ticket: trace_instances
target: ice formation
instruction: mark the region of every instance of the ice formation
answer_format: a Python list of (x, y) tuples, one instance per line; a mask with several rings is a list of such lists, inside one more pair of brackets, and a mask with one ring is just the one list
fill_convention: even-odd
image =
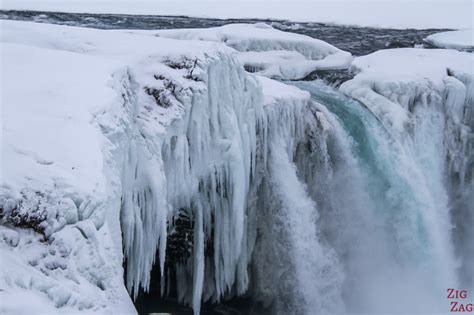
[[(439, 310), (445, 298), (437, 299), (437, 292), (455, 284), (472, 285), (472, 214), (473, 192), (473, 98), (472, 55), (456, 51), (407, 49), (381, 51), (355, 60), (351, 69), (358, 74), (339, 88), (345, 95), (319, 82), (285, 84), (250, 72), (279, 78), (300, 77), (303, 72), (294, 61), (301, 60), (301, 64), (347, 66), (351, 56), (323, 42), (274, 30), (265, 24), (228, 26), (206, 30), (152, 31), (106, 31), (20, 22), (2, 21), (1, 45), (6, 61), (2, 77), (2, 159), (0, 195), (0, 249), (1, 253), (0, 284), (1, 312), (12, 313), (26, 309), (18, 300), (32, 298), (34, 308), (105, 313), (135, 312), (125, 286), (132, 299), (160, 280), (160, 296), (173, 295), (199, 313), (203, 301), (217, 302), (247, 293), (274, 313), (325, 313), (402, 311), (429, 312)], [(150, 278), (152, 269), (159, 268), (159, 280)], [(125, 285), (122, 263), (125, 259)]]

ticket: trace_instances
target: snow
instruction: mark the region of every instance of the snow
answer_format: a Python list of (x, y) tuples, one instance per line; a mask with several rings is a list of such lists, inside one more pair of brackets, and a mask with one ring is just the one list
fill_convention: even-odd
[(395, 1), (385, 0), (300, 0), (296, 2), (287, 0), (272, 1), (268, 0), (251, 1), (247, 0), (225, 0), (221, 1), (209, 0), (190, 1), (186, 0), (140, 0), (136, 1), (124, 0), (113, 1), (109, 0), (46, 0), (42, 1), (26, 0), (2, 0), (2, 9), (34, 10), (47, 11), (101, 13), (107, 13), (157, 15), (182, 15), (198, 17), (231, 18), (264, 18), (284, 19), (302, 22), (316, 22), (377, 27), (404, 28), (452, 28), (457, 29), (472, 28), (472, 0), (399, 0)]
[(248, 71), (257, 73), (271, 78), (284, 79), (299, 79), (303, 78), (313, 71), (319, 69), (340, 69), (347, 68), (352, 60), (351, 54), (341, 50), (325, 42), (305, 35), (289, 33), (274, 29), (270, 25), (262, 23), (254, 24), (231, 24), (213, 28), (199, 29), (164, 30), (150, 32), (156, 36), (186, 40), (199, 40), (223, 42), (228, 46), (235, 49), (239, 52), (238, 57)]
[[(4, 314), (10, 314), (29, 315), (29, 314), (41, 312), (41, 314), (45, 314), (58, 315), (62, 313), (60, 311), (50, 304), (50, 302), (47, 297), (40, 296), (25, 290), (17, 290), (15, 291), (2, 291), (0, 294), (0, 299), (2, 302), (0, 305), (0, 311)], [(11, 270), (11, 271), (15, 272), (15, 269)], [(26, 300), (29, 303), (25, 303)]]
[(284, 106), (292, 106), (288, 104), (293, 104), (297, 103), (302, 104), (308, 103), (310, 100), (310, 94), (307, 92), (293, 86), (290, 86), (275, 80), (269, 79), (265, 77), (259, 76), (258, 79), (261, 86), (264, 97), (264, 104), (267, 106), (273, 106), (276, 104), (286, 104)]
[(460, 50), (474, 50), (474, 36), (473, 29), (467, 29), (465, 30), (452, 31), (437, 33), (433, 34), (424, 39), (425, 41), (437, 47), (442, 48), (448, 48)]

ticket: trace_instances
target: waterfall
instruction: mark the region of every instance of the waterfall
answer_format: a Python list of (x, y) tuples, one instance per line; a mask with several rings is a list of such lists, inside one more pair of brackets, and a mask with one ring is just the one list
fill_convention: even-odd
[(310, 186), (311, 195), (319, 207), (321, 225), (327, 242), (336, 250), (345, 270), (344, 301), (348, 310), (367, 312), (401, 311), (409, 309), (415, 312), (436, 312), (445, 307), (443, 297), (446, 288), (457, 284), (456, 270), (457, 266), (451, 234), (450, 210), (444, 172), (443, 134), (445, 118), (434, 106), (418, 106), (416, 111), (417, 117), (413, 134), (400, 137), (386, 129), (380, 121), (360, 103), (345, 96), (317, 81), (294, 83), (300, 88), (311, 92), (312, 99), (326, 106), (337, 140), (347, 145), (331, 152), (331, 176), (326, 176)]
[[(444, 293), (447, 287), (457, 287), (461, 274), (469, 276), (468, 266), (469, 256), (459, 259), (452, 237), (464, 238), (464, 246), (468, 246), (463, 230), (453, 230), (452, 220), (460, 220), (467, 209), (470, 185), (469, 161), (461, 158), (472, 150), (458, 126), (463, 117), (460, 109), (468, 92), (453, 79), (443, 98), (433, 92), (428, 101), (415, 101), (410, 106), (412, 123), (404, 132), (376, 116), (363, 104), (320, 82), (286, 82), (302, 90), (265, 101), (267, 84), (280, 84), (279, 88), (289, 89), (283, 84), (246, 75), (234, 58), (222, 57), (199, 66), (203, 78), (181, 88), (181, 95), (170, 101), (179, 102), (182, 116), (157, 134), (153, 130), (151, 120), (130, 121), (127, 128), (126, 170), (123, 174), (122, 227), (127, 269), (127, 286), (134, 295), (150, 287), (152, 268), (160, 268), (161, 296), (174, 295), (181, 302), (192, 306), (198, 314), (203, 301), (217, 303), (246, 293), (273, 313), (330, 314), (348, 312), (383, 312), (389, 309), (395, 311), (434, 312), (445, 307)], [(139, 106), (145, 96), (132, 72), (123, 81), (125, 111), (150, 115)], [(454, 216), (452, 199), (455, 194), (458, 211)], [(450, 139), (445, 130), (459, 137)]]
[[(218, 302), (249, 292), (253, 300), (260, 302), (273, 313), (330, 314), (348, 312), (383, 312), (389, 309), (395, 311), (434, 312), (445, 307), (444, 291), (458, 284), (458, 264), (453, 244), (449, 187), (445, 171), (448, 167), (443, 146), (447, 122), (442, 112), (443, 100), (434, 98), (434, 104), (418, 104), (414, 109), (414, 124), (406, 134), (393, 131), (361, 103), (320, 82), (286, 82), (310, 93), (310, 97), (293, 100), (284, 98), (262, 106), (262, 97), (258, 92), (258, 84), (241, 72), (234, 78), (224, 78), (236, 65), (228, 60), (208, 65), (207, 93), (194, 91), (192, 97), (184, 99), (185, 116), (168, 127), (158, 155), (167, 183), (157, 184), (140, 169), (147, 167), (142, 160), (128, 176), (144, 185), (140, 188), (130, 180), (135, 190), (127, 188), (132, 195), (123, 200), (132, 208), (136, 199), (138, 209), (126, 212), (135, 215), (134, 224), (126, 224), (124, 237), (127, 257), (142, 257), (129, 260), (128, 285), (136, 294), (139, 283), (146, 290), (150, 282), (147, 270), (154, 261), (154, 256), (137, 256), (130, 251), (145, 252), (134, 244), (142, 231), (146, 234), (148, 209), (140, 201), (154, 199), (160, 186), (169, 206), (149, 204), (153, 207), (171, 208), (168, 217), (168, 235), (186, 238), (186, 244), (171, 243), (166, 251), (166, 263), (163, 247), (168, 246), (162, 233), (159, 241), (153, 236), (140, 246), (160, 248), (161, 294), (166, 295), (175, 290), (179, 301), (191, 305), (198, 314), (202, 301)], [(135, 141), (128, 156), (134, 161), (142, 157)], [(163, 216), (154, 220), (162, 225), (167, 219)], [(189, 225), (184, 232), (182, 221)]]

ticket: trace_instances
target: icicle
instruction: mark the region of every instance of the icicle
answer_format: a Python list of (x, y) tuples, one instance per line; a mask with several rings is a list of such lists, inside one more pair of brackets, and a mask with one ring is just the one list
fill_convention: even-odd
[(200, 205), (198, 205), (195, 212), (194, 237), (194, 256), (193, 279), (193, 299), (192, 303), (194, 314), (200, 315), (201, 298), (202, 296), (204, 277), (204, 239), (202, 211)]

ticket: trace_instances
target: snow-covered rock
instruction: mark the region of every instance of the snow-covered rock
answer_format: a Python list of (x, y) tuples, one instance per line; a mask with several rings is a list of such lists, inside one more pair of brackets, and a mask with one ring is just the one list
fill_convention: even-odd
[(323, 41), (299, 34), (284, 32), (273, 28), (269, 25), (264, 23), (254, 24), (231, 24), (213, 28), (199, 29), (188, 29), (152, 31), (158, 36), (186, 40), (198, 40), (222, 42), (240, 52), (238, 56), (247, 71), (257, 73), (271, 78), (288, 79), (299, 79), (318, 69), (338, 69), (347, 68), (352, 60), (351, 54), (341, 50)]
[(459, 50), (470, 51), (474, 50), (474, 33), (472, 29), (465, 29), (467, 30), (462, 30), (442, 32), (433, 34), (425, 38), (425, 41), (430, 44), (440, 48), (444, 48), (455, 49)]

